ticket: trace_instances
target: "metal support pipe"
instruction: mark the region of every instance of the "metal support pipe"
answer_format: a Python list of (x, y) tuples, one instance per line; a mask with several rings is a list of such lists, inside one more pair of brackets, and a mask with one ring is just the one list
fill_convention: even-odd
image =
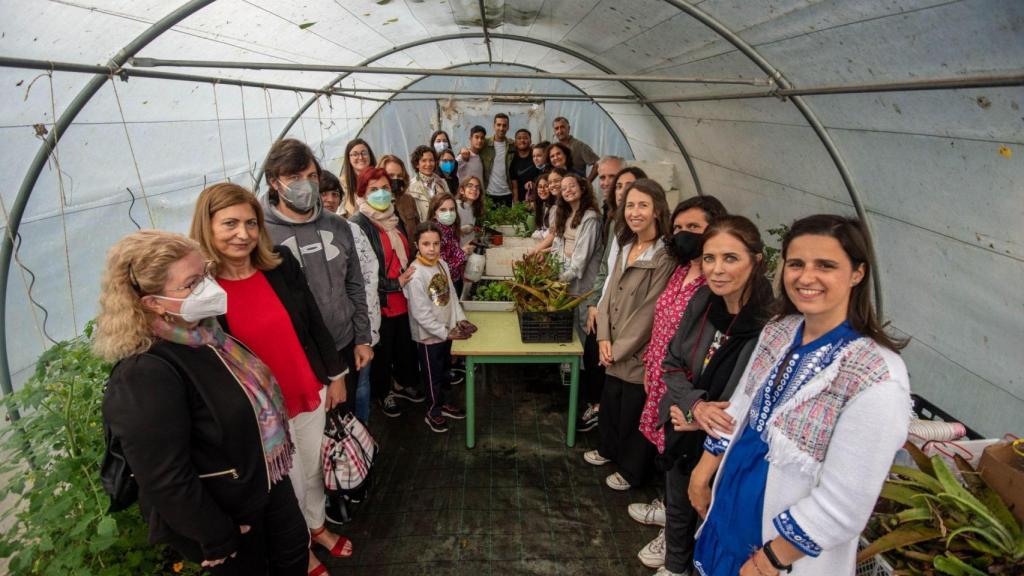
[[(78, 73), (101, 74), (119, 77), (126, 80), (131, 77), (217, 84), (317, 94), (333, 93), (314, 88), (273, 83), (267, 83), (213, 76), (199, 75), (120, 67), (116, 68), (106, 66), (6, 57), (0, 56), (0, 67), (45, 70)], [(382, 102), (386, 99), (358, 95), (354, 93), (340, 94), (351, 98)]]
[[(573, 98), (591, 100), (619, 100), (625, 103), (636, 103), (641, 101), (634, 95), (592, 94), (541, 93), (509, 91), (478, 91), (410, 89), (402, 87), (398, 88), (336, 88), (331, 92), (339, 94), (382, 93), (394, 95), (415, 94), (445, 96), (494, 96), (527, 97), (537, 99), (556, 99)], [(423, 80), (418, 78), (414, 83)]]
[[(96, 74), (81, 90), (62, 113), (38, 150), (24, 177), (10, 211), (7, 229), (0, 246), (0, 392), (6, 395), (13, 392), (7, 346), (6, 306), (10, 267), (16, 236), (30, 196), (51, 151), (79, 113), (108, 79), (108, 72)], [(146, 29), (116, 53), (107, 64), (107, 68), (114, 69), (120, 68), (125, 62), (167, 30), (209, 4), (215, 0), (190, 0)], [(19, 415), (12, 410), (11, 417), (15, 421)]]
[[(695, 19), (730, 43), (769, 76), (779, 88), (785, 90), (794, 88), (784, 75), (763, 57), (756, 49), (719, 21), (699, 8), (682, 0), (663, 0)], [(835, 143), (814, 112), (806, 103), (801, 96), (795, 95), (789, 98), (816, 134), (834, 163), (845, 186), (858, 217), (864, 224), (870, 238), (874, 237), (872, 225), (849, 170)], [(881, 272), (877, 266), (872, 275), (876, 306), (878, 317), (883, 318), (883, 300), (881, 286)], [(877, 257), (872, 253), (873, 260), (877, 263)]]
[[(589, 81), (719, 84), (728, 84), (758, 86), (769, 86), (773, 83), (768, 79), (697, 77), (615, 74), (609, 70), (606, 74), (552, 73), (533, 73), (502, 71), (463, 71), (448, 69), (429, 69), (417, 68), (333, 65), (303, 64), (268, 62), (210, 61), (201, 60), (175, 60), (148, 58), (132, 58), (130, 64), (134, 67), (170, 67), (273, 70), (383, 75), (472, 77), (480, 78), (539, 79)], [(489, 34), (488, 37), (501, 37), (507, 35)], [(473, 37), (477, 35), (465, 34), (454, 36)], [(438, 38), (432, 38), (428, 40), (436, 42)]]
[(785, 98), (799, 96), (836, 95), (889, 92), (933, 91), (946, 90), (1024, 86), (1024, 73), (987, 76), (972, 76), (873, 83), (838, 85), (827, 85), (798, 88), (782, 88), (772, 91), (717, 93), (675, 97), (649, 98), (643, 103), (672, 103), (695, 102), (740, 99), (774, 98)]
[(487, 23), (484, 0), (478, 0), (480, 14), (482, 34), (483, 33), (488, 56), (488, 62), (493, 63), (492, 49), (490, 36), (487, 27)]
[(418, 94), (444, 96), (473, 96), (523, 98), (538, 100), (585, 100), (604, 103), (615, 102), (645, 104), (680, 103), (743, 99), (778, 98), (782, 99), (795, 96), (836, 95), (869, 93), (923, 91), (1024, 86), (1024, 73), (937, 78), (887, 82), (814, 86), (799, 88), (781, 88), (769, 91), (727, 92), (639, 99), (636, 95), (611, 94), (573, 94), (479, 91), (420, 90), (403, 88), (334, 88), (330, 90), (299, 86), (251, 81), (223, 77), (177, 73), (135, 68), (110, 68), (106, 66), (0, 56), (0, 68), (18, 68), (94, 74), (106, 74), (126, 78), (132, 77), (208, 83), (317, 94), (330, 94), (379, 102), (389, 102), (391, 98), (375, 98), (363, 94)]
[[(520, 42), (540, 46), (569, 55), (608, 74), (602, 77), (606, 81), (612, 73), (611, 69), (591, 58), (572, 49), (555, 43), (523, 36), (499, 33), (489, 35), (493, 38)], [(648, 108), (672, 139), (683, 158), (689, 171), (697, 194), (703, 194), (702, 186), (692, 159), (675, 130), (660, 111), (654, 105), (647, 105)], [(481, 38), (482, 34), (472, 33), (459, 33), (417, 40), (391, 48), (366, 59), (358, 66), (367, 66), (371, 63), (396, 53), (423, 45), (454, 40), (463, 40), (471, 38)], [(279, 134), (279, 139), (285, 137), (297, 121), (315, 102), (317, 98), (310, 98), (295, 113)], [(645, 95), (628, 81), (618, 81), (635, 95), (639, 101), (645, 100)], [(336, 85), (349, 76), (349, 73), (343, 73), (324, 86), (325, 91), (333, 89)], [(263, 170), (261, 165), (256, 184), (257, 188), (262, 177)], [(557, 79), (568, 81), (563, 75)], [(533, 74), (530, 78), (536, 78), (540, 74)]]

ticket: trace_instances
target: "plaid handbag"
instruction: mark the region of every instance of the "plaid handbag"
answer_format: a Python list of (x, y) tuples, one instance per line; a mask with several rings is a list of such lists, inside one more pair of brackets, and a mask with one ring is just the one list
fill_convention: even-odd
[(378, 452), (378, 446), (366, 428), (349, 409), (340, 406), (327, 413), (322, 448), (323, 473), (326, 491), (331, 494), (360, 499), (369, 486), (371, 469)]

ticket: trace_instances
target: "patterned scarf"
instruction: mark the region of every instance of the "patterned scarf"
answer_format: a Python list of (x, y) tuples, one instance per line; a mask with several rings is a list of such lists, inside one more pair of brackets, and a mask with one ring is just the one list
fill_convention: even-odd
[(210, 346), (226, 365), (245, 392), (257, 415), (257, 423), (260, 431), (262, 446), (271, 480), (274, 484), (286, 476), (291, 468), (294, 449), (288, 429), (288, 418), (280, 388), (267, 366), (236, 340), (225, 334), (215, 318), (205, 319), (192, 329), (171, 324), (157, 317), (151, 326), (156, 336), (168, 341), (193, 347)]

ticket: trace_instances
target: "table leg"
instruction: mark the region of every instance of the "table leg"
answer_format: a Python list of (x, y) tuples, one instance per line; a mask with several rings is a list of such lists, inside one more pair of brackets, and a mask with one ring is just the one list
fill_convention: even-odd
[(466, 356), (465, 397), (466, 423), (466, 448), (473, 448), (475, 445), (475, 391), (474, 387), (475, 381), (475, 362), (472, 356)]
[(579, 391), (579, 366), (580, 360), (578, 356), (573, 356), (571, 363), (569, 405), (568, 415), (567, 446), (572, 447), (575, 445), (577, 411)]

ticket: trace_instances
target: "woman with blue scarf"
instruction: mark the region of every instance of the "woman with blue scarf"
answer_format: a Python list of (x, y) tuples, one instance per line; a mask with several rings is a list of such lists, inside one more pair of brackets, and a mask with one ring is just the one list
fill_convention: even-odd
[(699, 530), (693, 566), (704, 576), (769, 576), (784, 572), (796, 575), (854, 575), (858, 537), (867, 522), (895, 454), (906, 438), (911, 410), (907, 370), (896, 352), (906, 344), (892, 339), (884, 331), (871, 305), (870, 275), (874, 265), (869, 240), (861, 222), (841, 216), (819, 215), (796, 220), (783, 240), (782, 294), (778, 315), (764, 329), (743, 376), (729, 402), (706, 402), (695, 405), (692, 416), (709, 435), (702, 458), (691, 476), (689, 494), (692, 505), (706, 520)]

